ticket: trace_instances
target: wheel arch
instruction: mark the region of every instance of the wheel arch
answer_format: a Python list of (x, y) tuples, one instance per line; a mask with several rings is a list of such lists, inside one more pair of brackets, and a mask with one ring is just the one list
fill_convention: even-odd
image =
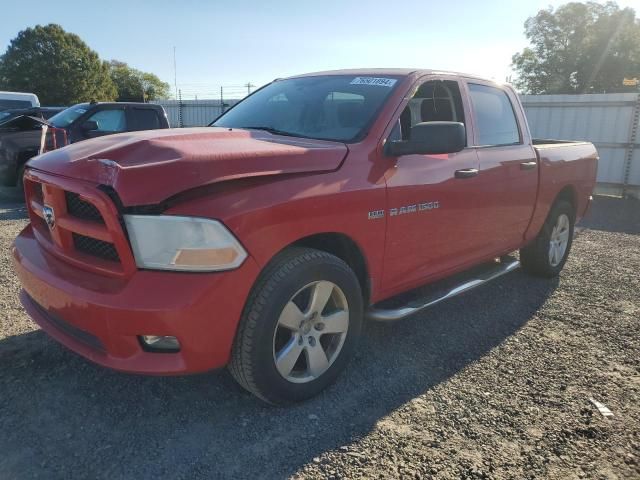
[(577, 190), (574, 186), (569, 184), (564, 186), (558, 193), (555, 198), (552, 204), (550, 209), (560, 201), (564, 200), (571, 204), (573, 208), (575, 214), (577, 214), (578, 202)]
[(363, 295), (363, 304), (367, 305), (371, 296), (371, 285), (369, 273), (370, 272), (365, 255), (361, 247), (350, 237), (344, 233), (334, 232), (326, 232), (322, 233), (316, 233), (299, 239), (285, 246), (279, 253), (291, 247), (303, 247), (312, 248), (332, 254), (344, 261), (354, 272), (359, 282)]
[(524, 237), (525, 244), (534, 240), (541, 230), (548, 217), (556, 204), (561, 201), (566, 201), (572, 206), (574, 213), (574, 222), (578, 216), (579, 203), (578, 198), (578, 191), (574, 184), (567, 183), (558, 189), (554, 188), (550, 185), (543, 189), (538, 197), (531, 220)]

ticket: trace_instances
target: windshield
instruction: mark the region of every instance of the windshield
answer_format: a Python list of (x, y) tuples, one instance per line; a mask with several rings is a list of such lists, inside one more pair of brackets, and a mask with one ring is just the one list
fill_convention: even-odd
[(273, 133), (292, 136), (350, 142), (362, 139), (377, 113), (396, 85), (398, 77), (387, 77), (383, 78), (340, 75), (304, 77), (276, 81), (259, 90), (235, 106), (216, 120), (211, 126), (234, 128), (262, 129)]
[(70, 107), (53, 116), (49, 119), (49, 123), (58, 128), (66, 128), (73, 122), (83, 114), (87, 112), (87, 108), (81, 105), (75, 105), (77, 106)]

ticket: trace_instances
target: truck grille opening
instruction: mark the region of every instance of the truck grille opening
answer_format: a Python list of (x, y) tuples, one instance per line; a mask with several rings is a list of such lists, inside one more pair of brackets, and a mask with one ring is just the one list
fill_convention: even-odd
[(75, 249), (83, 253), (97, 257), (108, 261), (119, 262), (120, 260), (118, 253), (113, 244), (108, 242), (78, 234), (74, 232), (72, 235)]
[(43, 188), (41, 183), (37, 183), (29, 182), (32, 186), (33, 192), (33, 196), (38, 202), (43, 203)]
[(96, 207), (92, 204), (83, 200), (76, 192), (65, 191), (65, 196), (68, 214), (81, 219), (95, 222), (104, 223), (102, 216)]

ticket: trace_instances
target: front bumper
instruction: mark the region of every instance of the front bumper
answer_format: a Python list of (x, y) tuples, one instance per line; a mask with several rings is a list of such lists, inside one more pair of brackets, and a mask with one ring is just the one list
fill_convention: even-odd
[[(228, 363), (236, 330), (246, 298), (259, 272), (257, 264), (250, 256), (237, 270), (219, 273), (184, 273), (139, 270), (126, 279), (106, 277), (71, 266), (44, 251), (39, 245), (29, 224), (17, 237), (12, 250), (14, 266), (23, 287), (21, 300), (29, 315), (52, 337), (73, 351), (100, 365), (126, 372), (163, 375), (194, 373), (221, 367)], [(175, 353), (154, 353), (143, 350), (138, 340), (138, 335), (170, 335), (179, 338), (181, 350)]]

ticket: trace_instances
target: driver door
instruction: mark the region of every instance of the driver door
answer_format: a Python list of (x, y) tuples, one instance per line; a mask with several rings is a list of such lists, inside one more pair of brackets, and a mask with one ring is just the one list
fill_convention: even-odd
[[(482, 237), (484, 230), (482, 226), (487, 213), (484, 207), (484, 193), (482, 185), (478, 182), (479, 162), (476, 150), (468, 147), (459, 152), (450, 154), (427, 155), (413, 154), (398, 157), (394, 167), (387, 172), (387, 232), (384, 265), (384, 288), (390, 294), (422, 284), (427, 279), (450, 272), (479, 258), (488, 239)], [(410, 128), (418, 122), (441, 121), (457, 121), (465, 124), (470, 115), (469, 107), (460, 92), (463, 87), (457, 80), (444, 77), (431, 78), (419, 83), (415, 94), (406, 104), (391, 135), (407, 140)], [(467, 145), (473, 145), (471, 128), (467, 128)]]

